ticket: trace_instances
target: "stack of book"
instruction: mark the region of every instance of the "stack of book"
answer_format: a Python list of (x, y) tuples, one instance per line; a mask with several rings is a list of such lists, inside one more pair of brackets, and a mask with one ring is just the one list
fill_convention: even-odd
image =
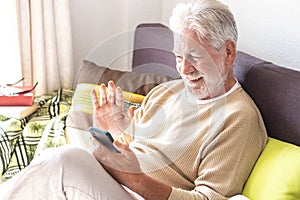
[(37, 110), (39, 105), (38, 103), (35, 103), (30, 106), (0, 106), (0, 115), (7, 116), (5, 117), (13, 118), (22, 119), (32, 114)]
[(12, 117), (20, 119), (24, 118), (35, 112), (38, 108), (38, 103), (34, 103), (34, 87), (30, 86), (16, 86), (12, 87), (6, 86), (1, 86), (0, 89), (0, 114), (5, 116), (8, 117)]

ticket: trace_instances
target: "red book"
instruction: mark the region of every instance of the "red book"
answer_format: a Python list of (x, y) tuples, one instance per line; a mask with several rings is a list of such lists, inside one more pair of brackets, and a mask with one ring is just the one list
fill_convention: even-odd
[[(0, 89), (0, 106), (30, 106), (33, 104), (34, 96), (34, 90), (30, 90), (34, 87), (30, 86), (18, 86), (10, 87), (12, 86), (7, 87), (5, 86), (1, 86)], [(28, 90), (29, 92), (22, 93), (22, 91), (26, 91)]]

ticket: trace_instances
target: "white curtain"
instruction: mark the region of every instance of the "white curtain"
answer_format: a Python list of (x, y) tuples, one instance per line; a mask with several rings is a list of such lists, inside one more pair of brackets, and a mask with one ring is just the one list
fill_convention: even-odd
[(69, 0), (17, 0), (17, 7), (19, 26), (19, 35), (21, 58), (22, 73), (25, 78), (24, 85), (32, 85), (36, 82), (40, 82), (39, 83), (36, 89), (36, 95), (43, 94), (61, 88), (71, 88), (73, 85), (75, 70), (73, 63), (72, 38), (71, 29), (70, 4)]

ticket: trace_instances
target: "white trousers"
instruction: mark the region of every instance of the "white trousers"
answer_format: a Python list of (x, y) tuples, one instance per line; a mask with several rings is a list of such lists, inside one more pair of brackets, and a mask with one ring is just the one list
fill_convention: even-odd
[(140, 198), (121, 185), (109, 175), (93, 156), (88, 152), (82, 149), (70, 145), (66, 145), (57, 149), (49, 151), (46, 156), (44, 155), (35, 160), (32, 161), (30, 165), (18, 174), (11, 180), (9, 192), (5, 198), (10, 200), (19, 199), (31, 199), (29, 200), (47, 199), (56, 200), (54, 199), (89, 200), (130, 200)]

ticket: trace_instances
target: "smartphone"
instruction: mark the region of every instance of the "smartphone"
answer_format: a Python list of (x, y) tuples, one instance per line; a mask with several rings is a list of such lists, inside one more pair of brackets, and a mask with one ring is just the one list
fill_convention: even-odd
[(107, 148), (112, 151), (118, 153), (120, 153), (120, 151), (119, 151), (114, 147), (113, 142), (114, 140), (110, 133), (108, 132), (95, 127), (91, 127), (90, 126), (89, 131), (92, 135), (98, 141)]

